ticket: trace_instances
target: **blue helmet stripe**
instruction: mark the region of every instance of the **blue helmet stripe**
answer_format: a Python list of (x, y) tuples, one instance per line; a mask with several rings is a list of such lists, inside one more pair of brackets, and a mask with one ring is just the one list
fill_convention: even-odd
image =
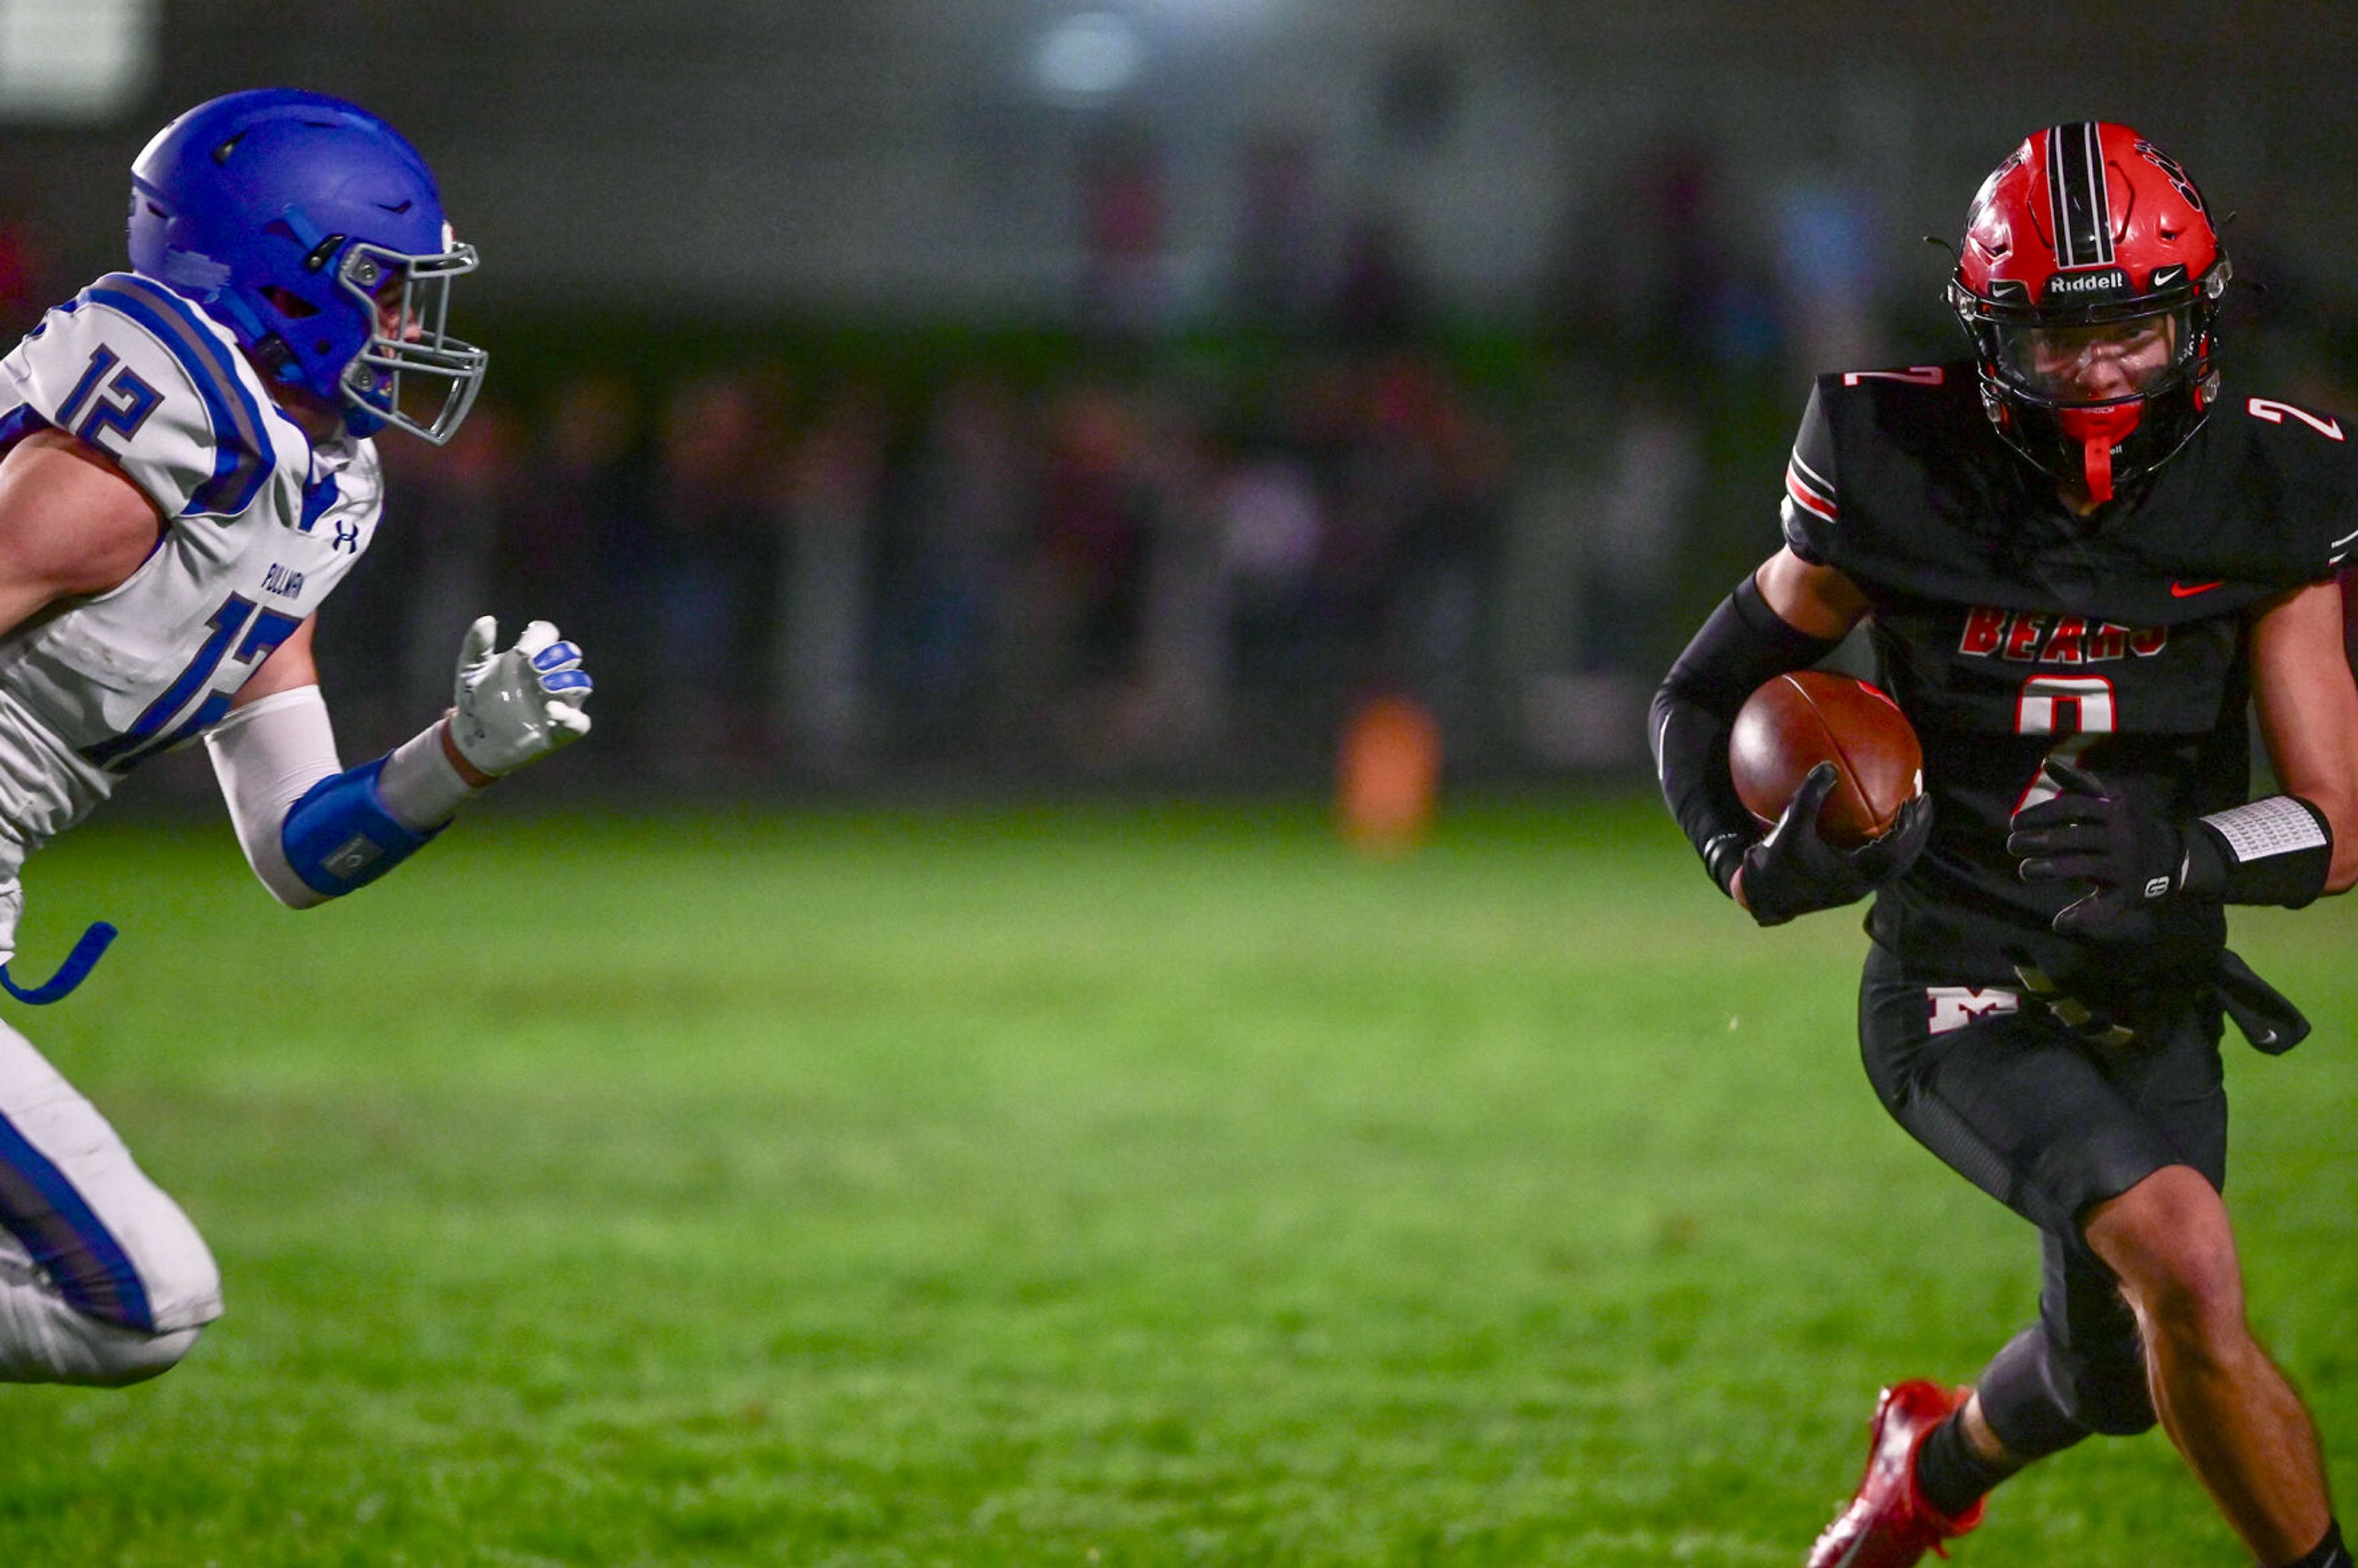
[(0, 1220), (53, 1281), (63, 1298), (79, 1312), (146, 1333), (157, 1331), (152, 1308), (137, 1272), (121, 1246), (65, 1175), (30, 1143), (5, 1115), (0, 1115)]
[(232, 516), (244, 513), (274, 465), (275, 450), (266, 436), (263, 412), (229, 358), (230, 351), (199, 319), (195, 308), (178, 295), (132, 275), (113, 274), (89, 289), (89, 297), (117, 309), (143, 326), (174, 354), (204, 400), (216, 439), (215, 472), (190, 497), (188, 513)]

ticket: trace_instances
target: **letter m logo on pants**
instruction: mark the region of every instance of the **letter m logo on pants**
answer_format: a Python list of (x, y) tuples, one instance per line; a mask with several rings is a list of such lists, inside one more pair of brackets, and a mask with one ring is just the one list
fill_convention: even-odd
[(1936, 1035), (1962, 1029), (1981, 1017), (1995, 1017), (2017, 1012), (2019, 1000), (2015, 992), (2000, 989), (1981, 989), (1959, 986), (1934, 986), (1926, 989), (1929, 1009), (1929, 1033)]

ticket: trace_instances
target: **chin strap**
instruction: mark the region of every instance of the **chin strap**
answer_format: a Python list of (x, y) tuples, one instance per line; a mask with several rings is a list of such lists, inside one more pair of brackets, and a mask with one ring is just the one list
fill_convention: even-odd
[(2125, 441), (2139, 425), (2143, 410), (2143, 398), (2093, 407), (2061, 409), (2056, 416), (2065, 436), (2082, 445), (2084, 475), (2090, 497), (2098, 503), (2111, 501), (2115, 494), (2112, 456), (2113, 449)]

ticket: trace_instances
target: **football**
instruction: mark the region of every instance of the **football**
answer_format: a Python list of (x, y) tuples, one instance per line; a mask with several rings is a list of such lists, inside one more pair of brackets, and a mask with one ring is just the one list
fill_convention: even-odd
[(1729, 766), (1738, 798), (1765, 828), (1775, 824), (1811, 770), (1822, 761), (1835, 763), (1840, 776), (1820, 812), (1818, 829), (1826, 842), (1849, 849), (1886, 832), (1903, 803), (1922, 792), (1921, 749), (1912, 727), (1893, 700), (1875, 687), (1848, 676), (1821, 671), (1801, 671), (1777, 676), (1758, 688), (1740, 709), (1729, 738)]

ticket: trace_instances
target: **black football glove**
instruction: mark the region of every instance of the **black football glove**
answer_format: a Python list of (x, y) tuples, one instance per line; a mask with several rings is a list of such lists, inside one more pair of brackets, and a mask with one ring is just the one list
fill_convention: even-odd
[(2109, 795), (2097, 778), (2066, 763), (2050, 762), (2046, 772), (2063, 786), (2063, 792), (2013, 816), (2006, 849), (2017, 859), (2019, 874), (2027, 882), (2064, 881), (2087, 884), (2088, 891), (2058, 913), (2051, 925), (2058, 933), (2101, 942), (2132, 942), (2150, 937), (2158, 928), (2158, 913), (2183, 887), (2188, 860), (2185, 829), (2153, 812)]
[(1930, 799), (1920, 795), (1903, 804), (1885, 834), (1853, 849), (1836, 849), (1817, 833), (1819, 809), (1838, 781), (1834, 764), (1822, 762), (1806, 776), (1774, 828), (1743, 855), (1740, 873), (1744, 904), (1762, 926), (1781, 924), (1801, 914), (1851, 903), (1905, 871), (1921, 850), (1932, 827)]

